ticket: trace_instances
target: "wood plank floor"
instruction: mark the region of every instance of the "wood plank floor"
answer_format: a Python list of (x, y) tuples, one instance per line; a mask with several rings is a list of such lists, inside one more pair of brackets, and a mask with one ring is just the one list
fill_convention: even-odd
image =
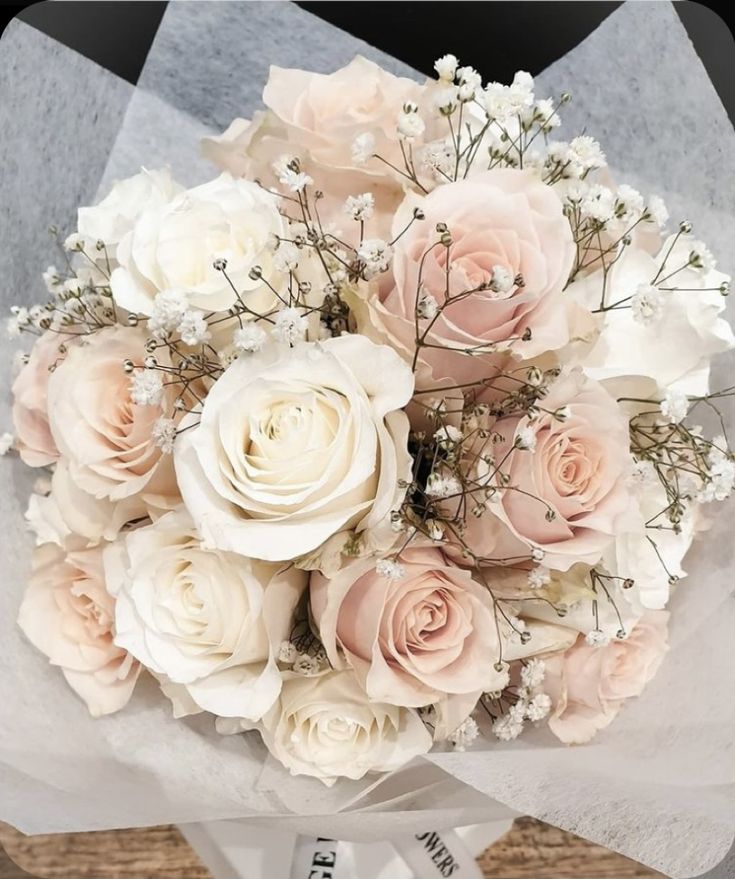
[[(0, 850), (0, 879), (25, 879), (29, 876), (47, 879), (211, 879), (210, 875), (178, 831), (171, 826), (119, 831), (26, 837), (6, 825), (0, 824), (0, 843), (7, 856)], [(662, 875), (630, 860), (572, 835), (529, 818), (516, 819), (513, 829), (485, 852), (478, 860), (487, 879), (656, 879)]]

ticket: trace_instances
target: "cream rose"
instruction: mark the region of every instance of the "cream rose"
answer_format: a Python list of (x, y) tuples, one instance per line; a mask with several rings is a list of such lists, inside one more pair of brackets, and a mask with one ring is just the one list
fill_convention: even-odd
[(439, 549), (431, 547), (409, 547), (398, 559), (404, 574), (396, 580), (378, 574), (374, 558), (349, 564), (332, 579), (313, 574), (310, 589), (312, 611), (330, 661), (334, 668), (351, 667), (371, 700), (406, 706), (426, 706), (448, 695), (475, 694), (500, 689), (507, 684), (507, 672), (493, 669), (501, 653), (490, 593), (472, 579), (470, 572), (449, 564)]
[(114, 599), (106, 590), (101, 548), (71, 550), (49, 543), (36, 549), (33, 558), (33, 569), (19, 612), (19, 625), (33, 645), (48, 657), (52, 665), (60, 667), (68, 683), (84, 701), (93, 717), (109, 714), (122, 709), (129, 701), (141, 667), (127, 651), (114, 643)]
[(110, 590), (116, 597), (116, 643), (130, 652), (156, 675), (164, 675), (169, 682), (183, 686), (191, 699), (202, 709), (223, 716), (234, 716), (257, 720), (273, 705), (281, 688), (281, 676), (277, 666), (277, 651), (293, 627), (293, 613), (306, 584), (306, 575), (292, 567), (284, 568), (244, 559), (236, 555), (203, 549), (193, 523), (184, 509), (167, 514), (149, 526), (137, 529), (105, 550), (105, 569)]
[(473, 504), (487, 504), (482, 516), (469, 515), (464, 539), (472, 551), (485, 562), (530, 556), (532, 547), (542, 551), (544, 566), (566, 572), (574, 563), (595, 564), (614, 539), (622, 519), (632, 506), (626, 480), (631, 466), (627, 417), (607, 391), (577, 369), (561, 374), (540, 403), (544, 410), (533, 421), (526, 415), (501, 418), (489, 426), (493, 439), (480, 439), (465, 459)]
[(124, 360), (129, 359), (141, 367), (146, 336), (138, 329), (115, 326), (95, 332), (86, 343), (74, 346), (52, 375), (48, 387), (48, 409), (51, 432), (56, 444), (68, 467), (70, 477), (79, 488), (95, 497), (118, 501), (140, 494), (147, 504), (158, 508), (175, 506), (178, 495), (171, 458), (156, 446), (152, 432), (156, 419), (173, 413), (172, 403), (178, 386), (163, 391), (160, 403), (152, 405), (136, 405), (131, 398), (131, 377), (123, 369)]
[[(422, 210), (426, 219), (414, 221), (396, 243), (392, 272), (379, 276), (367, 300), (367, 312), (359, 315), (361, 331), (374, 336), (374, 327), (411, 362), (415, 354), (417, 334), (427, 343), (419, 355), (435, 381), (443, 379), (465, 382), (487, 377), (511, 350), (516, 357), (527, 358), (565, 346), (570, 339), (580, 308), (562, 294), (576, 255), (571, 230), (558, 195), (531, 172), (504, 169), (486, 172), (467, 180), (440, 186), (423, 198), (409, 193), (394, 221), (395, 236), (409, 224), (415, 208)], [(439, 245), (438, 223), (446, 224), (451, 235), (451, 247)], [(447, 288), (453, 301), (434, 317), (431, 312), (447, 301)], [(429, 316), (416, 318), (417, 299)]]
[(158, 209), (169, 203), (184, 188), (173, 180), (168, 169), (150, 171), (143, 168), (139, 174), (115, 183), (106, 197), (94, 206), (82, 207), (78, 210), (78, 231), (85, 243), (85, 249), (90, 256), (95, 256), (97, 241), (104, 242), (108, 257), (114, 257), (118, 244), (133, 227), (137, 219), (144, 211)]
[[(578, 350), (579, 362), (587, 374), (599, 381), (609, 382), (631, 377), (651, 378), (663, 389), (675, 389), (689, 395), (705, 395), (709, 389), (710, 362), (715, 355), (733, 347), (735, 340), (731, 327), (722, 315), (726, 302), (718, 288), (730, 278), (713, 268), (697, 269), (687, 265), (693, 242), (683, 235), (675, 242), (672, 236), (664, 242), (658, 254), (654, 255), (634, 246), (625, 249), (604, 278), (601, 270), (575, 281), (568, 289), (567, 294), (591, 310), (600, 310), (604, 280), (605, 306), (621, 305), (596, 314), (599, 334), (593, 343)], [(660, 314), (654, 315), (646, 322), (636, 318), (631, 302), (641, 287), (651, 285), (657, 277), (668, 278), (659, 285), (663, 288), (660, 292)], [(658, 273), (665, 257), (666, 269)]]
[(145, 504), (143, 496), (135, 495), (115, 503), (107, 498), (97, 498), (81, 489), (71, 477), (65, 459), (60, 459), (55, 466), (48, 494), (35, 493), (30, 496), (26, 519), (39, 544), (50, 542), (63, 546), (68, 539), (80, 538), (89, 545), (95, 545), (103, 541), (112, 541), (126, 524), (157, 514), (155, 508)]
[(284, 681), (280, 697), (259, 727), (263, 738), (272, 755), (294, 775), (306, 775), (318, 778), (327, 784), (333, 784), (339, 776), (359, 780), (368, 772), (388, 772), (398, 769), (415, 757), (429, 751), (433, 740), (417, 713), (409, 709), (375, 702), (368, 699), (350, 671), (331, 671), (321, 676), (309, 677), (296, 676)]
[(600, 730), (609, 725), (627, 700), (641, 694), (646, 685), (658, 671), (667, 647), (667, 628), (668, 614), (664, 611), (647, 611), (625, 640), (614, 640), (606, 646), (589, 646), (582, 637), (566, 652), (547, 658), (544, 688), (552, 698), (554, 705), (549, 721), (550, 730), (562, 741), (568, 744), (581, 744), (587, 742)]
[[(156, 293), (167, 290), (178, 290), (185, 293), (191, 306), (208, 311), (228, 310), (237, 299), (236, 290), (249, 307), (260, 313), (272, 307), (275, 298), (262, 279), (278, 284), (277, 273), (273, 266), (272, 235), (284, 235), (285, 223), (279, 212), (276, 198), (253, 182), (233, 179), (229, 174), (223, 174), (217, 179), (181, 193), (169, 202), (143, 211), (128, 234), (120, 241), (116, 256), (119, 266), (112, 272), (111, 285), (115, 303), (131, 312), (151, 315)], [(213, 266), (217, 259), (226, 259), (227, 275)], [(251, 272), (256, 266), (262, 271), (262, 278), (251, 277)]]
[(338, 533), (352, 532), (368, 547), (384, 531), (393, 541), (389, 518), (404, 496), (398, 481), (409, 478), (411, 462), (407, 449), (408, 420), (402, 409), (413, 393), (413, 375), (393, 350), (352, 334), (317, 343), (303, 343), (292, 349), (275, 344), (233, 363), (211, 389), (199, 414), (192, 414), (173, 451), (181, 495), (201, 533), (205, 545), (271, 561), (293, 559), (312, 552)]
[(56, 461), (59, 453), (50, 430), (48, 412), (48, 386), (52, 371), (64, 356), (69, 340), (62, 335), (48, 331), (38, 338), (30, 352), (28, 360), (17, 376), (12, 387), (13, 402), (12, 409), (13, 420), (18, 442), (19, 454), (26, 465), (33, 467), (46, 466)]

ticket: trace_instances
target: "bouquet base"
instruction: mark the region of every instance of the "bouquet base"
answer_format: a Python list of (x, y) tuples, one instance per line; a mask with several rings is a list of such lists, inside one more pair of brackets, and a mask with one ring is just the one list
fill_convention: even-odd
[(394, 839), (373, 843), (358, 843), (299, 835), (267, 828), (244, 821), (219, 821), (180, 825), (181, 832), (216, 879), (443, 879), (450, 876), (456, 879), (483, 879), (475, 858), (512, 828), (513, 817), (508, 817), (487, 824), (473, 825), (452, 830), (400, 836)]

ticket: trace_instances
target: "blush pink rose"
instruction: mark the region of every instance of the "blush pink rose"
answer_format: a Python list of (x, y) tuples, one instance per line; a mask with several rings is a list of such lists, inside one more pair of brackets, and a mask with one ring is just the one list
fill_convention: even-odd
[(383, 161), (366, 156), (366, 162), (354, 157), (353, 146), (356, 136), (365, 135), (373, 140), (369, 154), (377, 154), (398, 168), (404, 168), (397, 131), (398, 117), (406, 101), (420, 102), (422, 87), (409, 79), (395, 76), (359, 55), (346, 66), (329, 75), (272, 66), (263, 96), (267, 110), (255, 113), (252, 120), (236, 119), (222, 135), (203, 139), (203, 154), (220, 168), (238, 176), (261, 180), (269, 186), (279, 186), (271, 166), (283, 156), (297, 156), (314, 183), (312, 188), (325, 192), (318, 208), (322, 222), (339, 226), (340, 237), (356, 245), (359, 226), (344, 215), (343, 204), (348, 196), (368, 192), (374, 196), (375, 210), (370, 226), (372, 236), (389, 237), (391, 219), (403, 196), (403, 178)]
[[(364, 331), (373, 323), (407, 359), (413, 360), (418, 335), (430, 346), (421, 349), (421, 364), (428, 368), (434, 380), (474, 381), (490, 375), (510, 352), (523, 359), (563, 347), (569, 340), (580, 309), (562, 295), (576, 254), (571, 229), (557, 194), (529, 171), (503, 169), (480, 173), (470, 179), (439, 186), (425, 197), (409, 194), (395, 217), (394, 237), (409, 224), (415, 208), (423, 211), (426, 219), (413, 222), (396, 244), (392, 272), (381, 276), (369, 293)], [(453, 301), (435, 318), (416, 318), (417, 297), (430, 297), (440, 307), (448, 300), (447, 291)], [(451, 247), (440, 245), (437, 224), (445, 223), (451, 235)], [(497, 289), (491, 289), (502, 273), (507, 280)]]
[(645, 687), (658, 671), (667, 648), (667, 629), (668, 613), (664, 611), (647, 611), (624, 640), (614, 640), (606, 646), (589, 646), (581, 634), (573, 646), (565, 652), (546, 658), (545, 690), (552, 698), (554, 705), (549, 721), (549, 727), (560, 740), (568, 744), (581, 744), (589, 741), (597, 732), (610, 724), (626, 701), (641, 694)]
[(143, 363), (145, 336), (140, 329), (116, 326), (95, 332), (85, 344), (76, 345), (53, 373), (48, 388), (49, 423), (54, 440), (68, 467), (69, 476), (79, 488), (97, 498), (107, 498), (115, 502), (138, 495), (158, 510), (174, 507), (179, 497), (171, 458), (156, 445), (153, 433), (154, 423), (163, 416), (171, 417), (176, 384), (171, 392), (164, 392), (160, 402), (153, 405), (136, 405), (131, 398), (131, 376), (124, 371), (123, 364), (128, 358), (140, 368)]
[(544, 551), (543, 565), (564, 572), (576, 563), (595, 564), (614, 537), (620, 520), (632, 507), (626, 480), (631, 461), (627, 418), (613, 397), (599, 384), (576, 369), (561, 374), (539, 405), (544, 408), (533, 421), (526, 415), (501, 418), (490, 425), (488, 438), (479, 439), (465, 455), (472, 502), (487, 505), (482, 516), (468, 516), (464, 539), (470, 550), (486, 563), (529, 557), (533, 548)]
[(469, 572), (454, 566), (435, 547), (410, 547), (399, 558), (405, 574), (399, 579), (389, 579), (376, 572), (375, 559), (356, 562), (346, 567), (331, 579), (313, 574), (310, 589), (312, 610), (328, 657), (335, 668), (352, 667), (371, 700), (412, 707), (428, 705), (448, 695), (480, 694), (483, 690), (501, 689), (507, 681), (507, 672), (493, 669), (499, 657), (499, 644), (490, 595), (487, 590), (473, 580)]
[(48, 657), (52, 665), (60, 667), (68, 683), (84, 701), (93, 717), (117, 712), (130, 700), (141, 667), (127, 651), (115, 646), (113, 627), (115, 601), (106, 591), (101, 547), (67, 552), (64, 548), (47, 542), (34, 551), (33, 569), (19, 613), (19, 625), (33, 645)]
[(283, 154), (296, 155), (303, 160), (307, 158), (331, 170), (348, 168), (383, 174), (387, 166), (374, 160), (359, 162), (353, 157), (353, 143), (359, 135), (369, 134), (374, 142), (374, 152), (401, 166), (397, 122), (405, 102), (419, 102), (423, 88), (409, 79), (395, 76), (363, 57), (357, 56), (347, 66), (329, 74), (272, 66), (262, 97), (268, 111), (256, 113), (252, 122), (236, 119), (222, 137), (205, 139), (204, 153), (237, 176), (250, 172), (249, 161), (255, 159), (273, 162)]
[(26, 465), (33, 467), (46, 466), (56, 461), (59, 454), (49, 427), (47, 394), (49, 381), (54, 367), (65, 356), (65, 346), (71, 342), (70, 337), (47, 331), (37, 339), (30, 353), (28, 361), (21, 370), (12, 385), (13, 403), (12, 411), (14, 425), (18, 440), (19, 454)]

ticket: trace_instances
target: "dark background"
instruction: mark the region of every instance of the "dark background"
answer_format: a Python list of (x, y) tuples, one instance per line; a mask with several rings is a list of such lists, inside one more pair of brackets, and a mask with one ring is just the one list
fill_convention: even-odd
[[(510, 81), (522, 56), (524, 67), (535, 75), (579, 43), (621, 4), (604, 0), (510, 0), (414, 2), (362, 0), (346, 2), (308, 2), (298, 2), (301, 7), (430, 75), (434, 60), (450, 49), (459, 53), (483, 75), (483, 79)], [(135, 84), (167, 4), (163, 2), (72, 0), (68, 2), (46, 2), (4, 7), (0, 12), (2, 26), (16, 16)], [(680, 0), (674, 4), (732, 120), (735, 125), (735, 76), (733, 72), (735, 45), (729, 25), (708, 6), (688, 0)], [(451, 9), (451, 35), (446, 31)]]

